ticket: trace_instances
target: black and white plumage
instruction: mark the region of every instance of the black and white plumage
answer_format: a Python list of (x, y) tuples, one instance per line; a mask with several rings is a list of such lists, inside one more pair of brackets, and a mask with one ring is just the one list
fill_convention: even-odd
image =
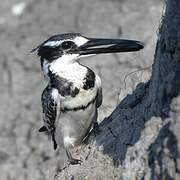
[(80, 144), (90, 131), (95, 123), (97, 125), (97, 109), (102, 105), (102, 90), (100, 77), (89, 68), (80, 64), (77, 60), (82, 57), (104, 53), (137, 51), (143, 48), (143, 46), (139, 41), (119, 39), (105, 39), (87, 38), (78, 33), (70, 33), (66, 34), (60, 34), (51, 37), (45, 41), (32, 51), (33, 53), (35, 50), (40, 57), (42, 70), (49, 83), (43, 92), (41, 100), (42, 100), (43, 114), (44, 126), (40, 127), (40, 131), (47, 131), (51, 134), (55, 150), (58, 145), (65, 148), (66, 152), (71, 164), (76, 164), (80, 161), (71, 157), (70, 148)]
[(54, 145), (54, 149), (58, 148), (57, 147), (57, 144), (55, 138), (55, 130), (56, 132), (55, 124), (58, 120), (60, 113), (59, 109), (60, 107), (60, 102), (58, 93), (57, 89), (53, 88), (48, 85), (44, 90), (42, 94), (41, 100), (43, 109), (43, 114), (44, 126), (42, 126), (39, 130), (40, 132), (47, 131), (51, 133), (52, 138)]

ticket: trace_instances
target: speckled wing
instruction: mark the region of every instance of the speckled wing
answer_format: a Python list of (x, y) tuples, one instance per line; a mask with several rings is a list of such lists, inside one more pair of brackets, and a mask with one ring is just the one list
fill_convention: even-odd
[(60, 111), (60, 104), (59, 95), (57, 89), (47, 86), (44, 90), (41, 97), (43, 112), (44, 127), (43, 125), (39, 130), (40, 132), (45, 131), (49, 131), (47, 132), (51, 133), (52, 138), (54, 145), (54, 149), (58, 148), (57, 147), (57, 144), (55, 140), (55, 133), (56, 129), (55, 125), (58, 119), (59, 119)]

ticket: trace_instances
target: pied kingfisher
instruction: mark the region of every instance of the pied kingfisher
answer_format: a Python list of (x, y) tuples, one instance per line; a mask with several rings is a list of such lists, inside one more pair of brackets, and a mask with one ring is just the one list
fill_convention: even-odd
[(100, 77), (89, 68), (79, 63), (78, 60), (83, 57), (93, 55), (105, 53), (113, 53), (124, 52), (137, 51), (143, 48), (142, 43), (138, 41), (122, 39), (110, 39), (88, 38), (78, 33), (68, 33), (64, 34), (60, 34), (52, 36), (41, 44), (31, 52), (37, 52), (38, 57), (40, 55), (41, 67), (45, 77), (48, 81), (48, 85), (44, 90), (41, 97), (43, 112), (44, 125), (38, 130), (41, 132), (46, 131), (51, 134), (54, 145), (54, 149), (56, 149), (58, 145), (65, 148), (66, 153), (69, 160), (70, 164), (77, 164), (82, 161), (74, 158), (73, 158), (70, 152), (70, 148), (79, 145), (86, 137), (93, 127), (97, 127), (97, 116), (98, 114), (97, 109), (102, 105), (102, 90)]

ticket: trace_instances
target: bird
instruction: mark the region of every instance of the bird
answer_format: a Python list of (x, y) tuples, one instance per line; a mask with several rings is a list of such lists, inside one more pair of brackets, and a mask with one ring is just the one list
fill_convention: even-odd
[(85, 57), (99, 54), (114, 53), (138, 51), (144, 48), (144, 46), (142, 42), (134, 40), (123, 39), (113, 38), (115, 39), (107, 38), (89, 38), (79, 33), (65, 33), (51, 36), (31, 51), (33, 53), (35, 51), (40, 58), (41, 68), (45, 78), (47, 81), (47, 85), (43, 92), (41, 97), (44, 125), (39, 130), (39, 132), (47, 132), (51, 135), (55, 150), (58, 146), (63, 147), (68, 158), (69, 163), (73, 165), (82, 163), (82, 161), (73, 157), (71, 153), (71, 149), (81, 144), (87, 136), (92, 130), (99, 130), (97, 119), (98, 115), (98, 108), (101, 106), (103, 97), (102, 92), (101, 78), (92, 70), (79, 62), (80, 59)]

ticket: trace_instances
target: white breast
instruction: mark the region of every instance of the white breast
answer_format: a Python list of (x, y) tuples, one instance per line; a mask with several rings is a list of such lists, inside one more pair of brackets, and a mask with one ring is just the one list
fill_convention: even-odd
[(83, 66), (76, 62), (72, 63), (68, 64), (70, 63), (64, 63), (60, 61), (62, 60), (57, 60), (51, 64), (49, 69), (55, 74), (56, 74), (62, 77), (63, 78), (67, 79), (72, 82), (73, 82), (76, 87), (82, 87), (83, 85), (84, 77), (86, 76), (87, 72), (87, 68)]
[(62, 97), (61, 102), (61, 107), (64, 108), (64, 107), (72, 109), (72, 108), (76, 107), (85, 106), (96, 97), (98, 86), (97, 88), (97, 82), (93, 88), (86, 90), (83, 89), (85, 79), (88, 69), (85, 67), (76, 62), (70, 64), (66, 63), (63, 63), (62, 58), (61, 60), (57, 60), (55, 61), (51, 64), (49, 69), (54, 73), (68, 80), (74, 84), (74, 87), (76, 87), (80, 90), (78, 94), (74, 97), (68, 96), (66, 98)]

